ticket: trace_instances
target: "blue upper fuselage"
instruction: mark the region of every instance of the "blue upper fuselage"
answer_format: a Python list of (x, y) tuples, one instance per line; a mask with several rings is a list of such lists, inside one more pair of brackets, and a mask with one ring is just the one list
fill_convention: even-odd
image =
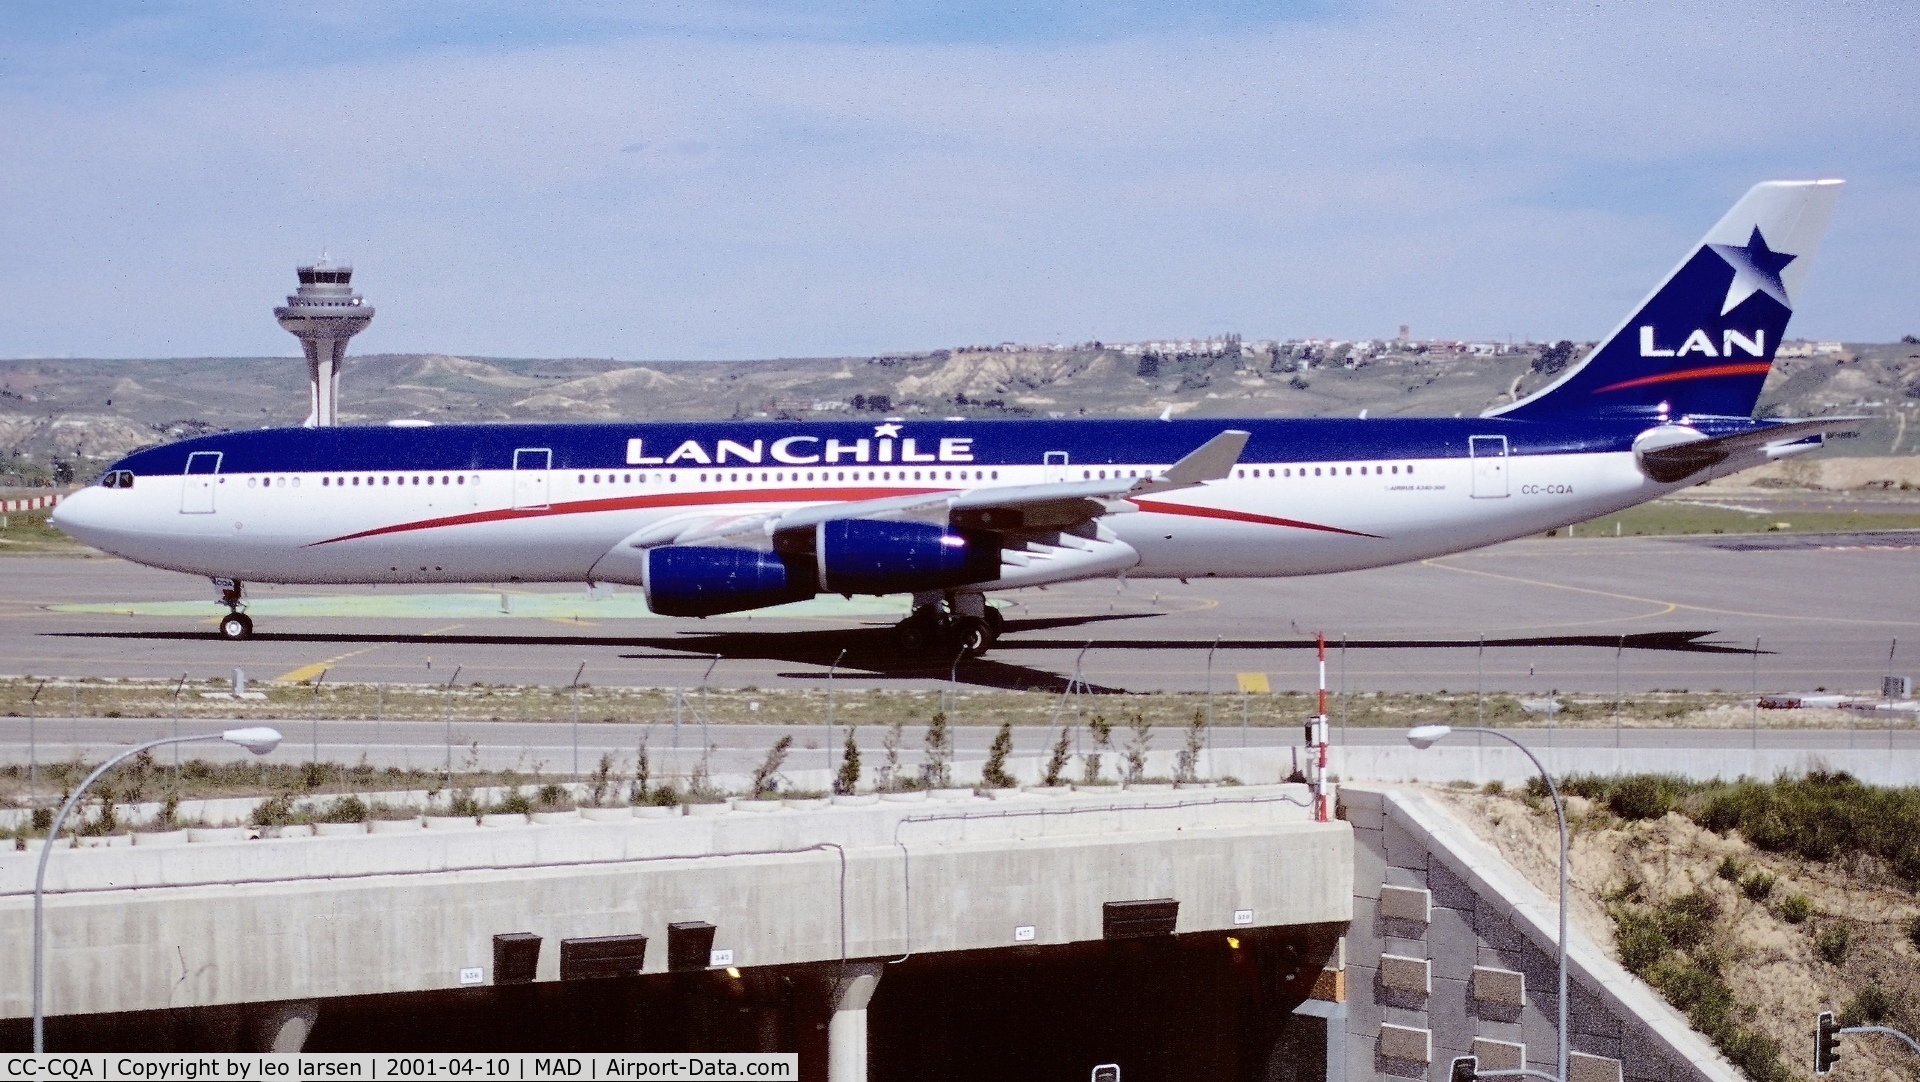
[[(1064, 460), (1072, 465), (1173, 463), (1225, 429), (1251, 432), (1240, 461), (1266, 463), (1465, 458), (1471, 436), (1505, 435), (1510, 455), (1548, 455), (1627, 451), (1649, 421), (1529, 421), (1477, 418), (1214, 418), (1173, 420), (1091, 419), (1060, 420), (660, 421), (260, 429), (207, 435), (138, 451), (112, 467), (148, 476), (181, 474), (192, 452), (221, 451), (220, 473), (397, 470), (501, 470), (514, 468), (516, 449), (547, 448), (554, 469), (697, 469), (702, 467), (946, 463), (1013, 466)], [(1683, 418), (1710, 437), (1762, 426), (1747, 418)]]

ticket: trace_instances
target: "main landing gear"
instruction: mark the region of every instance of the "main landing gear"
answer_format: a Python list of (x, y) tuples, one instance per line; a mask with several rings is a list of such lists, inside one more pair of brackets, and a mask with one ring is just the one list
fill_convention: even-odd
[(219, 636), (228, 641), (242, 641), (250, 639), (253, 634), (253, 621), (244, 613), (243, 584), (236, 580), (226, 579), (213, 579), (214, 584), (221, 590), (220, 602), (229, 608), (228, 614), (219, 622)]
[(971, 658), (983, 655), (994, 645), (1004, 628), (1004, 619), (997, 609), (985, 604), (984, 596), (978, 593), (957, 593), (944, 596), (915, 594), (913, 612), (894, 627), (895, 642), (903, 653), (914, 654), (929, 651), (948, 653), (958, 651)]

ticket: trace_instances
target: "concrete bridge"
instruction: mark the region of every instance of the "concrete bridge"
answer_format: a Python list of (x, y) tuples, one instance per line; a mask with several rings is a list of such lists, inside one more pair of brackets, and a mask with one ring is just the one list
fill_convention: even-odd
[[(886, 1077), (990, 1073), (1083, 1078), (1092, 1064), (1129, 1056), (1151, 1077), (1268, 1077), (1293, 1010), (1322, 978), (1353, 910), (1353, 834), (1346, 822), (1313, 823), (1303, 785), (1262, 785), (1103, 794), (1008, 793), (992, 800), (964, 792), (697, 806), (662, 817), (513, 825), (436, 822), (391, 832), (60, 850), (49, 861), (47, 910), (49, 1049), (333, 1048), (388, 1050), (553, 1048), (800, 1051), (805, 1076), (846, 1079)], [(0, 1043), (23, 1047), (30, 990), (32, 851), (0, 855)]]

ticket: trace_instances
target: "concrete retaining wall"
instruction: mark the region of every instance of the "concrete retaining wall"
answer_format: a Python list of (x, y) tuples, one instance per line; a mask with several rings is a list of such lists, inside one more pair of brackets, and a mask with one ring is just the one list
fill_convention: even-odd
[[(1557, 901), (1545, 897), (1436, 802), (1420, 791), (1348, 786), (1341, 795), (1355, 834), (1355, 911), (1347, 943), (1346, 1077), (1395, 1076), (1446, 1082), (1451, 1058), (1478, 1053), (1485, 1068), (1526, 1066), (1551, 1073), (1557, 1070)], [(1574, 929), (1569, 944), (1570, 1074), (1576, 1079), (1640, 1082), (1742, 1082), (1743, 1077), (1676, 1010)]]
[[(124, 848), (60, 850), (49, 861), (47, 911), (50, 1014), (94, 1013), (459, 987), (463, 968), (490, 982), (493, 935), (529, 931), (544, 937), (540, 977), (556, 976), (559, 939), (635, 933), (650, 936), (644, 972), (664, 972), (668, 923), (707, 920), (742, 968), (1101, 939), (1104, 902), (1174, 897), (1180, 932), (1344, 922), (1351, 910), (1352, 836), (1346, 823), (1311, 823), (1300, 786), (1177, 793), (906, 800), (803, 810), (740, 810), (674, 818)], [(0, 853), (0, 973), (30, 972), (33, 853)], [(0, 1017), (30, 1012), (28, 981), (0, 984)]]

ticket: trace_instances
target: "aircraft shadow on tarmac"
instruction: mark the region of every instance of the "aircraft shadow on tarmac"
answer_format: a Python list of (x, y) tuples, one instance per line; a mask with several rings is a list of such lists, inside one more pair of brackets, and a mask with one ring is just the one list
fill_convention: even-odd
[[(1068, 675), (1001, 660), (997, 655), (966, 659), (934, 652), (903, 656), (895, 646), (891, 627), (872, 626), (829, 630), (689, 632), (668, 636), (486, 635), (394, 635), (327, 633), (258, 633), (257, 641), (290, 643), (514, 646), (597, 646), (655, 651), (618, 655), (632, 661), (700, 659), (773, 661), (827, 668), (868, 679), (945, 680), (998, 689), (1062, 691), (1076, 681)], [(1348, 639), (1347, 650), (1408, 649), (1475, 650), (1482, 648), (1573, 647), (1679, 653), (1751, 655), (1753, 648), (1709, 640), (1714, 631), (1665, 631), (1634, 634), (1437, 639)], [(1153, 639), (1003, 638), (995, 651), (1099, 651), (1314, 650), (1313, 638), (1237, 639)], [(1004, 635), (1063, 630), (1119, 620), (1152, 618), (1160, 612), (1007, 620)], [(190, 641), (214, 640), (208, 632), (52, 632), (61, 637)], [(1075, 686), (1092, 694), (1128, 694), (1127, 690), (1080, 681)], [(825, 680), (826, 671), (779, 672), (784, 679)]]

